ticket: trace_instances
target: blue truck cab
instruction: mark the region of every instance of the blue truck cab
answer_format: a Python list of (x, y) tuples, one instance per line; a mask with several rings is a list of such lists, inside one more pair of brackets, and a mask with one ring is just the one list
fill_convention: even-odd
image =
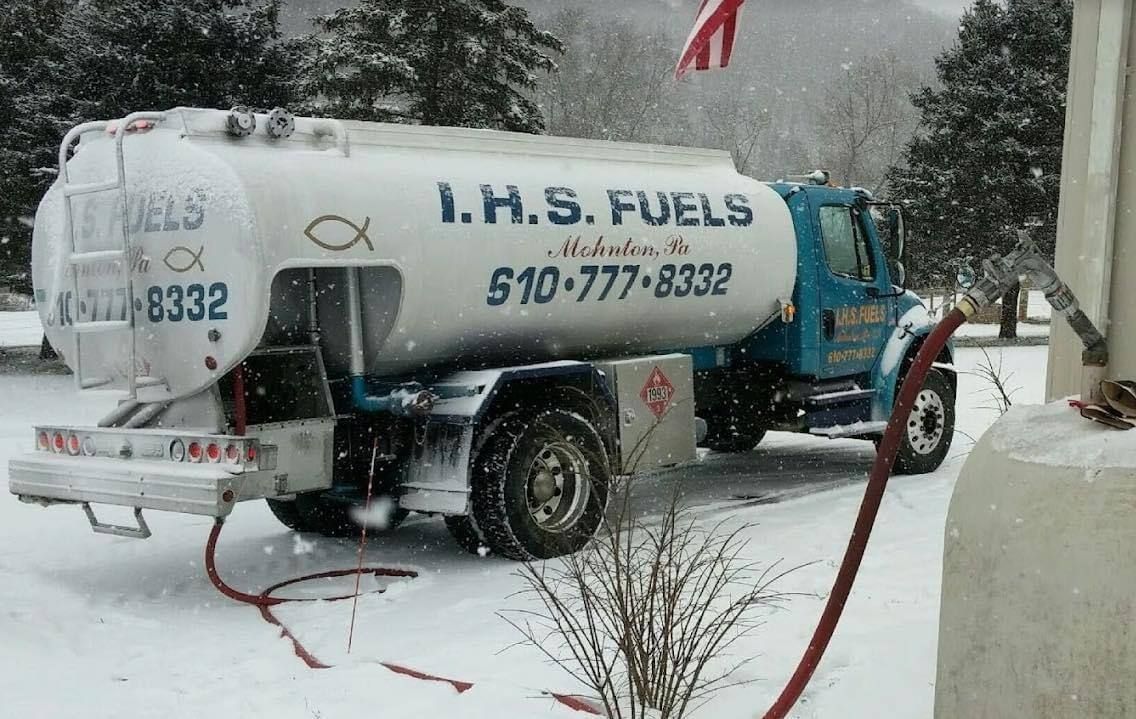
[[(903, 220), (900, 206), (877, 201), (865, 190), (816, 184), (771, 183), (790, 208), (798, 245), (797, 278), (791, 305), (785, 307), (780, 320), (770, 323), (743, 341), (699, 362), (696, 351), (696, 393), (699, 417), (706, 422), (704, 445), (719, 451), (745, 451), (753, 448), (768, 430), (789, 430), (832, 438), (878, 439), (884, 429), (905, 371), (934, 323), (919, 297), (905, 289)], [(947, 453), (953, 434), (956, 377), (950, 368), (954, 348), (947, 346), (926, 382), (909, 421), (897, 462), (898, 472), (920, 473), (935, 470)]]

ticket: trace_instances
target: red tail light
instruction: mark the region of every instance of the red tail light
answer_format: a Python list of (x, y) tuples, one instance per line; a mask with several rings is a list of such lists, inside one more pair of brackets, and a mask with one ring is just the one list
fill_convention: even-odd
[(69, 454), (74, 455), (78, 455), (80, 451), (81, 445), (80, 441), (77, 435), (73, 434), (70, 434), (67, 440), (67, 449)]
[(257, 461), (257, 449), (255, 445), (249, 445), (247, 449), (246, 456), (246, 461), (250, 463)]
[(44, 451), (50, 450), (51, 442), (49, 435), (46, 431), (39, 431), (37, 437), (37, 446), (39, 450)]
[(219, 462), (222, 453), (219, 445), (215, 443), (211, 443), (207, 446), (206, 453), (209, 462), (213, 462), (214, 463)]
[(203, 454), (203, 449), (200, 443), (194, 441), (189, 444), (187, 451), (189, 461), (196, 462), (200, 462)]
[(54, 451), (60, 453), (64, 451), (66, 446), (64, 437), (62, 433), (57, 431), (53, 434), (52, 444)]

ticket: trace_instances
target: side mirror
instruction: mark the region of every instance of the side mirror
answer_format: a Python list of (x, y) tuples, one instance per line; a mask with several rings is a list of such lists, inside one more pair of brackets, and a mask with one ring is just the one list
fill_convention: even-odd
[(905, 256), (906, 241), (904, 220), (901, 210), (896, 206), (891, 206), (888, 211), (887, 218), (890, 234), (892, 241), (895, 245), (894, 250), (894, 255), (901, 263)]
[(968, 265), (963, 265), (957, 272), (956, 280), (959, 286), (964, 290), (968, 290), (974, 285), (977, 280), (977, 276), (974, 270)]
[(888, 270), (892, 284), (906, 290), (907, 286), (906, 281), (907, 281), (906, 270), (902, 260), (893, 258), (888, 260)]

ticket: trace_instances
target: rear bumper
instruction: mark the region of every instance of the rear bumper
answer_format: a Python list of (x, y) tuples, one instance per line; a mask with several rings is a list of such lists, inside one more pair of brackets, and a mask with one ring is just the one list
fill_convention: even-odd
[(9, 490), (24, 501), (50, 503), (59, 502), (96, 503), (219, 517), (227, 516), (241, 496), (240, 488), (263, 472), (233, 473), (218, 465), (157, 462), (99, 457), (69, 457), (38, 452), (24, 454), (9, 462)]

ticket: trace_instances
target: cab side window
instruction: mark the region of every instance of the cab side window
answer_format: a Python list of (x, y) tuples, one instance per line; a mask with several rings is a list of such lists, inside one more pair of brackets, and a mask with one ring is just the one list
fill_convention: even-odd
[(873, 281), (876, 275), (871, 251), (857, 213), (851, 208), (844, 206), (825, 206), (820, 208), (820, 221), (823, 245), (829, 269), (835, 274), (863, 281)]

